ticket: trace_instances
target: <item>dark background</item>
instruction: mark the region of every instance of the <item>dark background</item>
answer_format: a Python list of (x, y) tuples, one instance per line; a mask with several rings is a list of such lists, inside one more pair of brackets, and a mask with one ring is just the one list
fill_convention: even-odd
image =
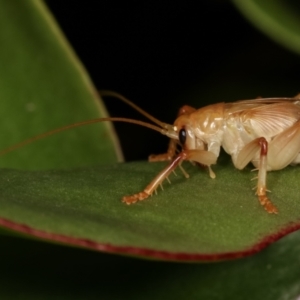
[[(48, 0), (46, 2), (81, 60), (84, 64), (98, 89), (110, 89), (121, 93), (164, 122), (173, 123), (179, 107), (185, 104), (200, 107), (208, 103), (246, 99), (251, 98), (277, 96), (293, 96), (300, 92), (299, 78), (300, 62), (299, 56), (290, 52), (268, 38), (249, 23), (229, 1), (214, 0), (198, 2), (194, 4), (183, 2), (166, 3), (138, 2), (134, 3), (107, 1), (72, 2)], [(168, 143), (166, 138), (150, 130), (133, 125), (115, 124), (127, 160), (146, 159), (149, 154), (165, 151)], [(143, 118), (119, 101), (108, 97), (105, 102), (111, 115), (142, 119)]]

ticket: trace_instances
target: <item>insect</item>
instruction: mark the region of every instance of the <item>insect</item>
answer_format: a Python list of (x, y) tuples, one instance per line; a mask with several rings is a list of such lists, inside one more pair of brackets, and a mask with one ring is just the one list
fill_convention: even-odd
[[(127, 204), (131, 204), (149, 197), (177, 166), (181, 167), (181, 163), (186, 160), (192, 161), (207, 166), (211, 179), (216, 177), (210, 165), (216, 164), (221, 147), (231, 156), (233, 164), (237, 169), (243, 169), (250, 161), (258, 172), (256, 190), (258, 200), (268, 213), (279, 213), (268, 197), (266, 183), (267, 171), (282, 169), (289, 165), (300, 164), (300, 94), (294, 98), (263, 98), (252, 100), (247, 100), (230, 103), (219, 103), (196, 109), (186, 105), (180, 109), (179, 114), (173, 125), (162, 123), (139, 109), (146, 116), (162, 128), (160, 132), (171, 138), (168, 150), (165, 154), (150, 157), (150, 161), (170, 160), (170, 164), (165, 168), (148, 184), (144, 190), (133, 195), (123, 197), (122, 201)], [(179, 142), (182, 149), (180, 153), (176, 154), (176, 146)], [(189, 176), (184, 172), (187, 178)]]
[[(173, 125), (161, 122), (118, 93), (103, 90), (100, 95), (118, 98), (132, 107), (152, 121), (155, 125), (136, 120), (124, 118), (100, 118), (76, 123), (44, 133), (1, 151), (0, 156), (34, 141), (56, 133), (76, 127), (104, 121), (126, 122), (144, 126), (157, 131), (171, 139), (166, 153), (149, 157), (149, 161), (171, 161), (143, 190), (135, 194), (123, 197), (122, 201), (129, 205), (145, 199), (152, 195), (162, 183), (177, 167), (181, 168), (185, 177), (189, 177), (180, 164), (184, 161), (191, 161), (207, 166), (211, 179), (216, 177), (211, 166), (217, 163), (221, 147), (231, 156), (234, 167), (241, 170), (251, 162), (258, 172), (256, 190), (257, 197), (260, 203), (268, 213), (279, 213), (276, 207), (267, 196), (266, 180), (268, 171), (284, 169), (287, 165), (300, 164), (300, 94), (293, 98), (263, 98), (226, 103), (219, 103), (196, 109), (189, 106), (183, 106), (179, 111), (178, 116)], [(181, 152), (177, 153), (178, 144), (181, 148)]]

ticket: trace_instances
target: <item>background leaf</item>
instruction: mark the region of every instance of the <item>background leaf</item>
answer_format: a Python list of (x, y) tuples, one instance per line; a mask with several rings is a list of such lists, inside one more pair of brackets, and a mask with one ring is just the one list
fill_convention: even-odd
[(140, 260), (105, 254), (101, 255), (95, 252), (87, 251), (65, 247), (58, 247), (54, 245), (9, 237), (1, 237), (0, 259), (2, 271), (1, 276), (1, 288), (0, 293), (3, 299), (108, 299), (183, 299), (210, 299), (214, 300), (229, 299), (264, 299), (268, 300), (281, 299), (297, 299), (300, 294), (299, 244), (300, 232), (295, 232), (276, 243), (255, 256), (237, 260), (210, 264), (177, 264), (170, 262), (157, 262), (149, 260)]
[[(0, 24), (1, 28), (0, 37), (1, 48), (0, 53), (0, 108), (1, 128), (0, 133), (2, 149), (32, 136), (69, 124), (106, 115), (106, 111), (97, 94), (85, 70), (79, 62), (42, 2), (37, 0), (27, 1), (0, 1)], [(34, 169), (77, 166), (100, 162), (115, 162), (121, 155), (117, 145), (117, 141), (110, 124), (96, 124), (96, 125), (65, 132), (52, 137), (35, 145), (31, 145), (12, 154), (1, 157), (1, 166)]]
[(254, 26), (255, 26), (261, 30), (271, 38), (285, 47), (299, 54), (300, 54), (300, 7), (298, 2), (292, 1), (283, 1), (277, 0), (271, 1), (249, 0), (232, 0), (234, 4), (235, 4), (248, 20), (252, 22)]

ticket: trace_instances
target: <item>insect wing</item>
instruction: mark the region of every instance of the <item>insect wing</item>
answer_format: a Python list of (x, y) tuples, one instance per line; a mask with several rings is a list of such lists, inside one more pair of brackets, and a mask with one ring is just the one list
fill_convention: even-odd
[(231, 115), (238, 118), (246, 128), (250, 131), (255, 132), (258, 137), (262, 136), (270, 138), (273, 137), (291, 126), (300, 119), (300, 104), (295, 99), (286, 101), (278, 101), (271, 100), (266, 102), (265, 99), (264, 102), (255, 100), (251, 103), (250, 101), (245, 101), (236, 103), (236, 110), (234, 106), (229, 110)]
[(261, 98), (246, 100), (240, 100), (233, 103), (240, 104), (249, 104), (253, 105), (262, 104), (268, 104), (283, 103), (281, 102), (287, 103), (291, 102), (292, 103), (300, 101), (300, 94), (293, 98)]

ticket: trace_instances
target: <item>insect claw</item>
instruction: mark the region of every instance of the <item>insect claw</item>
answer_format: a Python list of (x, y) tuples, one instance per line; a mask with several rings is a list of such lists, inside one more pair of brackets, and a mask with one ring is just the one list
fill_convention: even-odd
[(252, 181), (258, 179), (258, 176), (254, 177), (250, 180)]
[(250, 171), (252, 172), (260, 170), (257, 168), (255, 168)]
[(171, 182), (168, 176), (166, 178), (169, 183), (170, 185), (171, 183)]
[(177, 176), (176, 172), (174, 171), (176, 170), (171, 171), (173, 172), (175, 176)]
[(139, 201), (143, 200), (147, 198), (151, 195), (151, 196), (153, 195), (148, 193), (144, 191), (133, 195), (128, 196), (124, 196), (122, 199), (122, 202), (128, 205), (136, 203), (138, 201)]
[(162, 183), (160, 183), (160, 186), (163, 192), (163, 189), (164, 191)]
[(278, 213), (277, 207), (273, 205), (266, 195), (259, 195), (259, 200), (262, 206), (264, 206), (264, 209), (269, 213), (279, 214)]

